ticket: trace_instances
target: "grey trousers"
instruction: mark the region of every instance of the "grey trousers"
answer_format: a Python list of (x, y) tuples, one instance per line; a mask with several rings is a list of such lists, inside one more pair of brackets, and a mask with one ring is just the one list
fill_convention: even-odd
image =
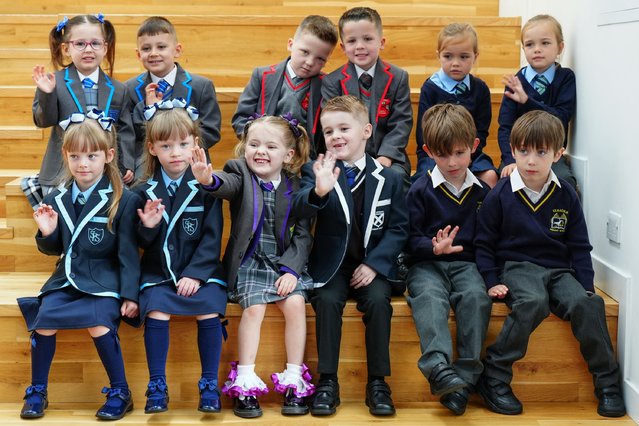
[[(475, 384), (482, 372), (481, 353), (491, 312), (492, 302), (486, 291), (484, 282), (474, 263), (468, 262), (423, 261), (410, 268), (407, 279), (408, 300), (420, 340), (422, 354), (418, 362), (419, 368), (427, 379), (433, 368), (440, 363), (452, 364), (460, 377), (470, 384)], [(454, 361), (452, 339), (448, 325), (449, 316), (451, 307), (455, 311), (457, 357)]]

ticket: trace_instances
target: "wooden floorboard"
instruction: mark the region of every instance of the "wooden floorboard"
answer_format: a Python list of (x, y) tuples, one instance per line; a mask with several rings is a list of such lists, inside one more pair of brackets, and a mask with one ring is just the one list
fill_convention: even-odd
[[(487, 411), (480, 400), (470, 402), (466, 414), (457, 418), (437, 402), (397, 405), (397, 415), (389, 417), (375, 417), (369, 414), (364, 404), (354, 402), (342, 404), (335, 415), (326, 417), (302, 416), (281, 416), (279, 405), (272, 403), (263, 405), (264, 414), (260, 419), (247, 420), (236, 417), (232, 412), (230, 404), (226, 403), (221, 413), (205, 415), (196, 411), (195, 407), (185, 407), (182, 403), (182, 408), (171, 405), (168, 412), (152, 415), (145, 415), (141, 406), (116, 424), (121, 425), (161, 425), (216, 424), (230, 425), (241, 424), (255, 424), (272, 426), (301, 425), (347, 425), (389, 424), (406, 426), (411, 425), (470, 425), (481, 426), (504, 425), (521, 426), (612, 425), (619, 426), (636, 424), (627, 416), (617, 419), (609, 419), (598, 416), (596, 412), (596, 403), (530, 403), (525, 405), (523, 414), (518, 416), (504, 416)], [(45, 417), (32, 423), (40, 425), (71, 425), (95, 423), (94, 414), (99, 405), (94, 404), (55, 403), (51, 401)], [(27, 422), (20, 420), (18, 415), (21, 404), (0, 404), (0, 425), (23, 425)]]

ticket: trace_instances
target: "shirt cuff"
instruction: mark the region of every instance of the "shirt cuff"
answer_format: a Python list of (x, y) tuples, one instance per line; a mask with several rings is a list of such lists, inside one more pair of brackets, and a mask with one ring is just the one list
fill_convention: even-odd
[(211, 175), (211, 176), (213, 180), (212, 185), (201, 185), (202, 189), (209, 191), (215, 191), (219, 189), (222, 185), (223, 181), (214, 174)]

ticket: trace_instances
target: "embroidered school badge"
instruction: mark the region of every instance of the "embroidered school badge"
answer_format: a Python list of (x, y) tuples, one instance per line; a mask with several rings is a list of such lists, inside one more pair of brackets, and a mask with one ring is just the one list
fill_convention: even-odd
[(198, 220), (193, 218), (184, 218), (182, 222), (184, 231), (189, 235), (192, 236), (196, 232), (198, 225)]
[(386, 117), (390, 115), (390, 111), (391, 101), (389, 98), (385, 98), (381, 100), (380, 105), (378, 116), (383, 118)]
[(310, 95), (310, 89), (306, 94), (304, 98), (301, 103), (302, 108), (306, 111), (308, 110)]
[(550, 221), (550, 231), (554, 232), (558, 232), (562, 233), (565, 232), (568, 219), (568, 211), (561, 209), (554, 209), (553, 212), (554, 213)]
[(373, 225), (372, 230), (377, 230), (382, 229), (384, 222), (384, 220), (385, 216), (384, 211), (375, 211), (375, 216), (373, 220)]
[(90, 242), (94, 245), (96, 245), (100, 243), (103, 239), (104, 235), (104, 229), (98, 228), (88, 228), (88, 238)]

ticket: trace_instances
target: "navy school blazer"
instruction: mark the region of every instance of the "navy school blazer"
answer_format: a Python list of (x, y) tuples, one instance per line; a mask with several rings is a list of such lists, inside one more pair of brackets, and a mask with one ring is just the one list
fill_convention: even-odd
[(65, 287), (71, 286), (84, 293), (100, 296), (122, 298), (137, 302), (140, 267), (136, 235), (138, 218), (136, 210), (140, 205), (140, 198), (129, 190), (124, 190), (113, 224), (113, 233), (107, 229), (108, 211), (113, 190), (107, 177), (104, 175), (87, 200), (79, 217), (76, 217), (69, 186), (57, 189), (46, 196), (43, 202), (51, 206), (58, 214), (58, 225), (53, 233), (44, 238), (38, 230), (36, 237), (37, 248), (43, 253), (58, 256), (62, 255), (53, 274), (42, 287), (40, 295)]
[(220, 259), (223, 224), (223, 215), (220, 201), (201, 189), (189, 167), (185, 172), (172, 204), (159, 169), (154, 176), (134, 187), (133, 191), (146, 201), (160, 199), (166, 207), (161, 221), (155, 228), (146, 228), (140, 221), (137, 234), (140, 246), (144, 249), (141, 264), (140, 290), (150, 286), (168, 282), (176, 283), (182, 276), (199, 280), (203, 285), (213, 282), (226, 287), (225, 277)]
[[(64, 132), (58, 123), (73, 113), (80, 112), (84, 114), (87, 110), (82, 83), (78, 77), (77, 69), (72, 63), (69, 67), (55, 72), (56, 86), (53, 92), (49, 94), (37, 89), (32, 107), (33, 117), (35, 125), (42, 128), (53, 127), (41, 165), (39, 179), (41, 184), (51, 186), (59, 184), (59, 178), (64, 175), (63, 168), (64, 166), (61, 147)], [(98, 84), (98, 108), (115, 120), (118, 138), (119, 154), (118, 164), (125, 169), (134, 170), (134, 159), (135, 137), (131, 117), (131, 106), (126, 88), (122, 83), (108, 77), (101, 69)]]
[[(395, 279), (397, 259), (408, 238), (408, 215), (403, 187), (403, 178), (400, 173), (384, 167), (370, 156), (366, 155), (366, 174), (364, 182), (363, 229), (365, 256), (361, 262), (369, 266), (386, 278)], [(336, 165), (342, 169), (334, 189), (321, 199), (314, 193), (315, 179), (311, 161), (303, 166), (301, 189), (294, 196), (293, 213), (301, 217), (310, 218), (316, 216), (314, 243), (309, 259), (309, 271), (317, 287), (323, 286), (337, 273), (345, 256), (355, 213), (353, 200), (343, 168), (343, 163), (339, 160)]]
[[(222, 172), (214, 172), (214, 185), (203, 188), (212, 192), (213, 196), (229, 200), (232, 220), (231, 232), (223, 258), (229, 290), (233, 290), (236, 284), (237, 272), (256, 232), (262, 213), (264, 203), (262, 190), (253, 174), (249, 169), (244, 159), (228, 160)], [(299, 178), (281, 172), (281, 182), (276, 191), (275, 216), (276, 240), (281, 254), (278, 265), (289, 269), (300, 275), (306, 265), (312, 242), (309, 219), (301, 219), (292, 213), (292, 202), (294, 191), (299, 189)]]

